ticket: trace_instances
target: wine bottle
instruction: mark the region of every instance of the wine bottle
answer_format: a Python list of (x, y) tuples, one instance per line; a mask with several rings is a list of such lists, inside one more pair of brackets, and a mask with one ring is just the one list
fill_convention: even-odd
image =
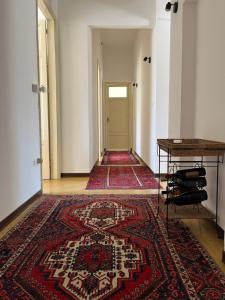
[(173, 180), (168, 182), (168, 186), (170, 187), (174, 187), (178, 186), (188, 188), (202, 188), (206, 186), (207, 184), (206, 178), (204, 177), (191, 178), (185, 179), (178, 178), (174, 177)]
[(176, 171), (175, 175), (176, 177), (184, 179), (195, 178), (199, 177), (204, 176), (206, 175), (206, 171), (205, 168), (202, 167), (200, 168), (185, 169)]
[(196, 188), (188, 188), (176, 186), (177, 187), (170, 188), (169, 186), (166, 190), (162, 191), (162, 194), (167, 195), (169, 195), (169, 197), (176, 197), (181, 195), (185, 193), (198, 191), (198, 189)]
[(172, 196), (167, 198), (166, 203), (167, 204), (174, 204), (179, 206), (184, 205), (198, 204), (208, 199), (208, 196), (206, 191), (204, 190), (193, 190), (191, 191), (185, 192), (176, 196), (175, 197), (173, 193)]
[(169, 192), (170, 197), (177, 197), (185, 194), (186, 195), (190, 194), (191, 193), (200, 192), (198, 191), (202, 191), (204, 190), (200, 190), (197, 188), (189, 188), (179, 187), (175, 187), (171, 189), (170, 187)]
[(195, 179), (199, 177), (202, 177), (206, 175), (206, 171), (205, 168), (195, 168), (191, 169), (185, 169), (176, 171), (174, 174), (166, 174), (164, 178), (162, 176), (161, 180), (164, 181), (172, 181), (177, 178), (182, 179)]

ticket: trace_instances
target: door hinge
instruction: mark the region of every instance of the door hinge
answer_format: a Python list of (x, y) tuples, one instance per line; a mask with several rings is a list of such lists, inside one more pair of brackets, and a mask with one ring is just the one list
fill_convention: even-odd
[(45, 32), (47, 36), (48, 33), (48, 21), (46, 19), (45, 24)]
[(33, 93), (37, 93), (38, 94), (42, 92), (43, 93), (48, 92), (47, 88), (46, 87), (42, 85), (40, 86), (37, 84), (32, 84), (32, 91)]
[(37, 164), (42, 164), (43, 163), (43, 159), (39, 158), (37, 158), (36, 162), (37, 160)]

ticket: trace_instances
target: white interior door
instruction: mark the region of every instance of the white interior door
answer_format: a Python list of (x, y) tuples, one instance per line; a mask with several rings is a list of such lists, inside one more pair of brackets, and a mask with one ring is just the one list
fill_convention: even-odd
[(40, 95), (40, 102), (41, 124), (41, 138), (42, 158), (43, 162), (42, 163), (42, 179), (50, 179), (50, 147), (49, 124), (49, 110), (48, 87), (48, 82), (47, 49), (47, 21), (39, 9), (38, 31), (39, 39), (39, 69), (40, 85), (42, 88)]
[(32, 91), (32, 84), (37, 85), (38, 81), (37, 50), (37, 43), (36, 0), (0, 0), (0, 155), (0, 197), (1, 201), (0, 222), (9, 215), (29, 199), (41, 189), (40, 172), (40, 166), (37, 162), (37, 158), (40, 158), (39, 117), (38, 93)]
[(112, 84), (113, 85), (107, 84), (106, 89), (106, 96), (107, 94), (106, 101), (106, 130), (107, 150), (128, 150), (130, 147), (130, 133), (129, 126), (130, 122), (129, 118), (130, 114), (130, 105), (129, 88), (129, 84), (118, 84), (120, 85)]

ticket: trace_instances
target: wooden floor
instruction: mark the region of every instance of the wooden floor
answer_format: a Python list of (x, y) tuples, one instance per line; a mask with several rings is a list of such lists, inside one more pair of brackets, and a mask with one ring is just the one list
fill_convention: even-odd
[[(156, 194), (158, 190), (93, 190), (95, 191), (85, 190), (88, 178), (81, 177), (79, 178), (64, 178), (59, 180), (43, 181), (43, 194), (53, 194), (57, 195), (66, 194)], [(225, 264), (222, 263), (222, 254), (224, 245), (224, 241), (222, 239), (218, 239), (216, 229), (214, 224), (212, 221), (202, 220), (183, 220), (190, 229), (195, 236), (214, 259), (224, 273), (225, 273)], [(31, 207), (29, 207), (10, 224), (0, 232), (0, 238), (18, 222), (23, 216)]]
[(141, 190), (133, 189), (135, 190), (129, 189), (131, 190), (124, 189), (118, 190), (120, 189), (112, 190), (85, 190), (89, 177), (77, 177), (75, 178), (64, 178), (57, 180), (45, 180), (43, 184), (43, 193), (46, 194), (56, 194), (60, 195), (67, 194), (155, 194), (159, 191), (157, 190), (152, 190), (154, 189), (149, 190), (139, 189)]

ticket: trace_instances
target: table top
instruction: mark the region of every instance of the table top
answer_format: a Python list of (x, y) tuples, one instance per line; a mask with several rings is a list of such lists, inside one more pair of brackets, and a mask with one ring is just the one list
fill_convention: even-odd
[(210, 140), (198, 139), (158, 139), (157, 142), (158, 146), (163, 150), (168, 153), (169, 153), (174, 156), (214, 156), (223, 155), (225, 152), (225, 143)]

